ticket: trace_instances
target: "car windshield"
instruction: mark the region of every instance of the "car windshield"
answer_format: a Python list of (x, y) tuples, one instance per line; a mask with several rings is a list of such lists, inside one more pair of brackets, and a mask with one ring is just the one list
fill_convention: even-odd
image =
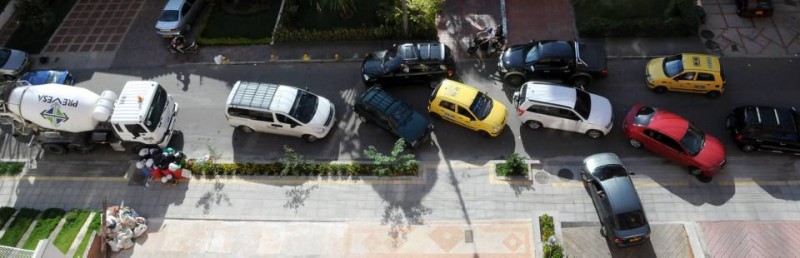
[(163, 10), (158, 20), (158, 21), (167, 22), (174, 22), (179, 20), (179, 12), (176, 10)]
[(399, 55), (397, 55), (395, 51), (387, 51), (383, 59), (384, 73), (388, 74), (389, 73), (398, 71), (404, 62), (403, 58)]
[(482, 120), (486, 118), (490, 112), (492, 108), (492, 99), (483, 93), (482, 92), (478, 92), (473, 102), (470, 107), (470, 109), (475, 116), (480, 120)]
[(686, 133), (681, 140), (681, 145), (683, 145), (689, 153), (690, 155), (694, 156), (698, 154), (702, 149), (704, 145), (705, 139), (705, 134), (700, 130), (694, 126), (690, 124)]
[(5, 64), (10, 56), (11, 52), (10, 50), (6, 49), (0, 49), (0, 65), (1, 65)]
[(153, 100), (148, 110), (145, 122), (147, 129), (151, 132), (155, 131), (161, 120), (164, 111), (166, 107), (167, 99), (168, 95), (166, 91), (160, 86), (159, 86), (154, 95)]
[(517, 93), (516, 98), (515, 100), (514, 98), (515, 105), (518, 107), (520, 107), (526, 98), (527, 92), (527, 84), (523, 84), (523, 85)]
[(541, 43), (539, 43), (535, 45), (527, 52), (525, 59), (525, 63), (531, 63), (539, 59), (540, 55), (540, 50), (542, 46)]
[(650, 122), (652, 118), (656, 112), (656, 109), (651, 107), (645, 106), (640, 108), (635, 117), (633, 123), (637, 125), (645, 125), (643, 126), (649, 125)]
[(301, 122), (305, 124), (310, 122), (316, 112), (318, 104), (318, 97), (315, 95), (303, 90), (298, 90), (296, 98), (292, 108), (288, 114)]
[(676, 55), (674, 56), (666, 57), (664, 60), (663, 68), (664, 72), (667, 77), (672, 77), (682, 72), (684, 69), (682, 61), (682, 55)]
[(607, 165), (597, 168), (592, 174), (596, 177), (601, 181), (604, 181), (611, 178), (618, 177), (626, 177), (628, 174), (624, 167), (620, 165), (616, 164), (610, 164), (612, 165)]
[[(59, 79), (60, 75), (58, 72), (50, 71), (47, 72), (46, 83), (59, 83)], [(69, 82), (64, 82), (67, 83)]]
[(586, 92), (579, 89), (576, 89), (576, 94), (577, 92), (575, 107), (574, 106), (575, 111), (585, 119), (588, 119), (591, 111), (591, 99), (590, 94)]
[(617, 225), (615, 225), (617, 230), (629, 230), (638, 228), (647, 225), (646, 218), (642, 210), (636, 210), (634, 211), (626, 212), (617, 215)]

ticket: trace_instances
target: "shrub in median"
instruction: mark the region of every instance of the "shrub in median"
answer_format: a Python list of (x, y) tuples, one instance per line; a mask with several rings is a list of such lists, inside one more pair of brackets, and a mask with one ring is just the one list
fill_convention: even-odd
[(12, 223), (6, 231), (2, 238), (0, 238), (0, 245), (7, 246), (16, 246), (19, 241), (27, 230), (36, 217), (41, 211), (33, 209), (27, 208), (22, 208), (18, 213)]
[(88, 210), (74, 209), (66, 214), (65, 218), (65, 222), (61, 229), (57, 235), (53, 243), (62, 253), (67, 253), (70, 247), (74, 241), (81, 228), (92, 211)]
[(0, 175), (16, 175), (20, 173), (23, 169), (25, 165), (25, 163), (21, 162), (0, 162)]
[(23, 246), (24, 249), (32, 250), (35, 249), (40, 239), (48, 239), (52, 232), (57, 226), (65, 214), (64, 210), (56, 208), (51, 208), (44, 211), (41, 218), (40, 218)]
[(513, 153), (507, 157), (504, 163), (500, 163), (496, 164), (496, 173), (498, 176), (502, 176), (506, 177), (511, 176), (527, 176), (529, 168), (523, 157), (517, 153)]
[(546, 215), (548, 214), (544, 214), (539, 217), (539, 223), (541, 242), (546, 243), (543, 247), (544, 258), (559, 258), (564, 257), (563, 252), (563, 247), (556, 243), (551, 244), (548, 239), (555, 234), (555, 229), (553, 220), (552, 216)]

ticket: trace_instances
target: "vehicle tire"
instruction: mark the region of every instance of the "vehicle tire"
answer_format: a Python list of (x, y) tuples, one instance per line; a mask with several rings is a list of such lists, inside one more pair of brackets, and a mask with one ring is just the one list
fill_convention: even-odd
[(719, 91), (710, 91), (705, 94), (707, 98), (713, 99), (719, 97), (721, 95)]
[(600, 131), (598, 130), (591, 129), (586, 132), (586, 134), (589, 138), (596, 139), (600, 138), (605, 135)]
[(688, 170), (689, 170), (689, 174), (694, 176), (698, 176), (703, 174), (702, 170), (698, 168), (694, 167), (689, 167)]
[(431, 112), (429, 112), (429, 116), (434, 119), (438, 119), (441, 120), (442, 118), (439, 114)]
[(525, 79), (523, 75), (515, 73), (511, 73), (513, 74), (507, 74), (504, 79), (505, 82), (511, 86), (517, 88), (521, 86), (525, 81)]
[(573, 86), (579, 88), (584, 89), (589, 86), (590, 80), (590, 79), (585, 76), (579, 76), (577, 77), (572, 79), (572, 84)]
[(69, 144), (68, 146), (68, 150), (75, 153), (83, 154), (87, 154), (91, 152), (92, 148), (91, 146), (85, 146), (78, 144)]
[(638, 140), (631, 138), (629, 140), (629, 145), (634, 148), (639, 149), (641, 149), (643, 146), (642, 142)]
[(302, 137), (306, 142), (311, 143), (315, 142), (319, 140), (320, 139), (315, 136), (311, 135), (303, 135)]
[(607, 232), (605, 227), (606, 226), (601, 223), (600, 233), (603, 237), (607, 237)]
[(254, 131), (253, 129), (247, 126), (239, 126), (239, 129), (243, 132), (249, 134), (253, 133)]
[(4, 75), (3, 74), (3, 78), (7, 81), (12, 81), (16, 79), (16, 77), (12, 75), (8, 74)]
[(654, 88), (653, 91), (658, 94), (662, 94), (667, 92), (667, 88), (663, 86), (658, 86)]
[(479, 133), (482, 137), (487, 138), (491, 138), (491, 135), (486, 131), (479, 131)]
[(533, 120), (528, 120), (530, 121), (526, 121), (525, 124), (527, 127), (533, 130), (537, 130), (542, 128), (543, 126), (540, 122)]
[(751, 152), (755, 150), (756, 148), (756, 146), (752, 144), (744, 144), (740, 147), (742, 151), (747, 152)]
[(46, 144), (42, 145), (42, 150), (43, 148), (46, 152), (58, 155), (62, 155), (67, 153), (67, 149), (64, 145), (60, 144), (54, 144), (50, 143), (52, 144)]

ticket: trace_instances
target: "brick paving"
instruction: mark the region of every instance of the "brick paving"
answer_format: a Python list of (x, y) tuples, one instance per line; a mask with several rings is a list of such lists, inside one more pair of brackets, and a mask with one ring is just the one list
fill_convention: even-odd
[(79, 0), (55, 32), (41, 53), (87, 52), (111, 52), (116, 51), (141, 7), (143, 0)]
[(800, 257), (800, 222), (794, 221), (782, 221), (778, 222), (766, 221), (739, 221), (737, 222), (712, 222), (700, 223), (706, 242), (707, 249), (713, 257)]
[(774, 13), (772, 17), (764, 17), (748, 18), (736, 16), (736, 7), (732, 1), (710, 0), (703, 0), (703, 7), (707, 15), (707, 23), (700, 25), (701, 36), (705, 37), (703, 41), (708, 45), (716, 45), (720, 53), (727, 56), (753, 56), (780, 57), (800, 53), (800, 9), (800, 5), (795, 0), (779, 1), (773, 1)]
[(577, 33), (575, 30), (572, 8), (569, 0), (539, 0), (535, 1), (525, 0), (505, 0), (506, 10), (506, 15), (508, 22), (508, 35), (510, 44), (519, 44), (526, 43), (532, 40), (545, 40), (550, 39), (569, 40), (573, 40), (577, 38)]
[(566, 253), (572, 257), (692, 257), (692, 251), (685, 228), (682, 224), (651, 224), (651, 236), (650, 240), (639, 245), (625, 248), (617, 248), (610, 243), (600, 234), (599, 225), (594, 227), (566, 227), (562, 229), (564, 238), (564, 245)]

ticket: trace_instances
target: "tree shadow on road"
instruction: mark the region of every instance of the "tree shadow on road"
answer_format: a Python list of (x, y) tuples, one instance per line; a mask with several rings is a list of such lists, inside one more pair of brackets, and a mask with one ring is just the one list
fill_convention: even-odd
[(285, 195), (287, 198), (287, 202), (283, 206), (284, 208), (294, 210), (295, 214), (299, 211), (300, 207), (305, 206), (305, 202), (310, 196), (311, 192), (319, 187), (318, 185), (314, 185), (307, 187), (300, 185), (301, 186), (296, 186), (291, 189), (285, 191)]
[(203, 211), (203, 214), (209, 214), (211, 210), (212, 206), (216, 206), (225, 205), (232, 206), (230, 199), (227, 194), (223, 190), (225, 184), (218, 180), (214, 184), (213, 189), (208, 191), (196, 202), (195, 207), (202, 207)]
[(424, 225), (424, 217), (432, 213), (432, 209), (428, 208), (421, 204), (415, 204), (409, 205), (393, 203), (388, 201), (383, 201), (386, 205), (382, 217), (381, 224), (390, 226), (388, 235), (392, 240), (392, 246), (396, 248), (402, 245), (407, 239), (407, 234), (413, 225)]

